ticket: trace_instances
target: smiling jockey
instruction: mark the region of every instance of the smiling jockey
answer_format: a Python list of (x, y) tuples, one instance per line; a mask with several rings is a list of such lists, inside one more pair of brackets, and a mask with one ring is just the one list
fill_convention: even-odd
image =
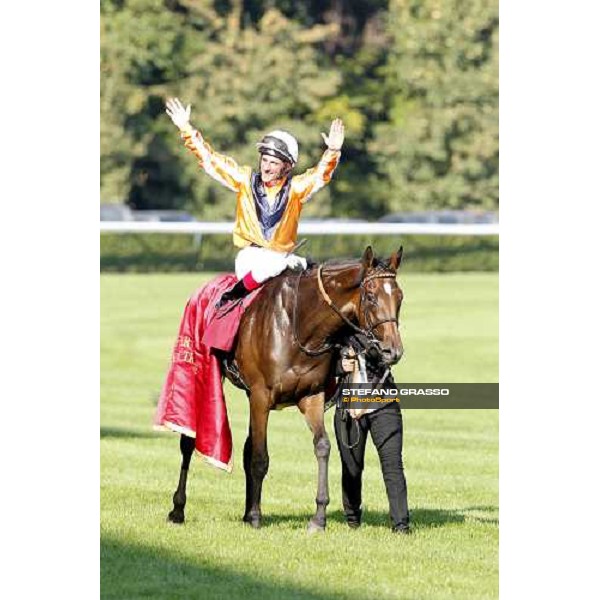
[(295, 269), (306, 269), (306, 260), (292, 253), (296, 242), (299, 217), (304, 204), (318, 191), (330, 181), (334, 170), (339, 162), (344, 138), (344, 126), (339, 118), (332, 122), (329, 135), (321, 134), (328, 147), (317, 166), (293, 177), (291, 173), (298, 160), (298, 143), (291, 134), (278, 130), (267, 133), (257, 145), (260, 156), (259, 173), (255, 173), (249, 166), (239, 166), (233, 159), (215, 152), (202, 136), (190, 123), (191, 105), (185, 107), (176, 97), (166, 101), (166, 112), (180, 131), (186, 147), (192, 151), (199, 160), (199, 165), (213, 178), (237, 194), (236, 216), (233, 233), (233, 244), (240, 248), (235, 261), (235, 270), (238, 281), (232, 289), (224, 293), (217, 306), (243, 296), (248, 291), (255, 289), (267, 280), (281, 273), (288, 267)]

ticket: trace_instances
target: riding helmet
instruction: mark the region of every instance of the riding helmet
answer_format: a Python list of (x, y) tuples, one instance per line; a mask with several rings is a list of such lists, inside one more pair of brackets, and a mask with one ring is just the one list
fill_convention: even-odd
[(261, 141), (257, 144), (257, 148), (260, 154), (266, 154), (295, 165), (298, 159), (298, 142), (292, 135), (284, 131), (278, 130), (270, 132), (263, 137)]

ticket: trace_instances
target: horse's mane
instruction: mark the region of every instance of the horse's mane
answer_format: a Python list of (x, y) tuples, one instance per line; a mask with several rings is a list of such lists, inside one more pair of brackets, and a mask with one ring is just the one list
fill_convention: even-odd
[[(359, 267), (361, 263), (361, 258), (340, 258), (330, 259), (320, 263), (308, 257), (307, 262), (307, 268), (304, 272), (304, 275), (310, 277), (316, 277), (319, 266), (323, 267), (327, 275), (334, 276), (350, 269), (355, 269)], [(393, 272), (385, 260), (374, 257), (371, 270), (377, 272)], [(281, 281), (298, 277), (298, 272), (290, 270), (286, 270), (279, 277), (273, 278), (277, 281)]]
[[(361, 262), (360, 258), (342, 258), (338, 259), (331, 259), (324, 262), (322, 266), (327, 269), (328, 273), (342, 271), (359, 266)], [(371, 269), (375, 271), (386, 272), (391, 270), (386, 261), (374, 256)], [(308, 266), (309, 270), (318, 268), (319, 264), (313, 261), (310, 261)]]

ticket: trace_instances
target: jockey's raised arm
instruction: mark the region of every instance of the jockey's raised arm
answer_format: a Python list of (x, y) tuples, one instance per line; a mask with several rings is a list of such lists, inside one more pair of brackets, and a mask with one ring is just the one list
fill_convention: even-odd
[(233, 158), (221, 154), (213, 150), (211, 146), (205, 141), (199, 131), (193, 129), (190, 131), (182, 131), (181, 134), (186, 148), (193, 152), (198, 159), (200, 165), (206, 173), (218, 182), (235, 192), (239, 191), (245, 179), (247, 179), (251, 172), (251, 167), (240, 167)]
[(166, 111), (173, 122), (179, 129), (185, 146), (198, 158), (199, 164), (206, 172), (210, 176), (233, 191), (238, 192), (244, 180), (252, 170), (248, 167), (240, 168), (234, 159), (218, 153), (204, 140), (202, 134), (190, 124), (191, 105), (184, 107), (178, 98), (169, 98), (166, 103)]
[(293, 178), (293, 184), (298, 193), (301, 197), (301, 202), (305, 203), (318, 191), (323, 187), (330, 182), (333, 173), (339, 162), (341, 154), (341, 150), (344, 140), (344, 126), (342, 120), (338, 118), (333, 121), (331, 125), (329, 135), (321, 133), (327, 148), (317, 166), (308, 170), (304, 173)]
[(322, 158), (316, 166), (297, 176), (292, 176), (292, 171), (298, 160), (299, 151), (297, 139), (287, 131), (274, 130), (266, 134), (256, 145), (260, 158), (258, 168), (255, 172), (248, 166), (240, 166), (231, 158), (214, 151), (190, 122), (191, 106), (186, 107), (176, 98), (169, 98), (166, 103), (166, 112), (181, 133), (185, 146), (199, 159), (199, 164), (209, 176), (236, 193), (237, 199), (235, 221), (233, 231), (233, 242), (240, 250), (236, 257), (235, 268), (238, 281), (233, 288), (225, 293), (219, 302), (220, 306), (232, 300), (242, 297), (246, 291), (254, 289), (286, 269), (306, 269), (307, 264), (305, 259), (292, 253), (297, 240), (298, 224), (303, 205), (318, 191), (329, 182), (340, 159), (344, 136), (344, 127), (341, 119), (335, 119), (331, 124), (329, 135), (321, 134), (327, 146)]
[(340, 160), (341, 152), (327, 149), (323, 154), (317, 166), (309, 169), (300, 175), (293, 177), (292, 184), (299, 195), (302, 203), (306, 202), (317, 192), (330, 182), (332, 175)]

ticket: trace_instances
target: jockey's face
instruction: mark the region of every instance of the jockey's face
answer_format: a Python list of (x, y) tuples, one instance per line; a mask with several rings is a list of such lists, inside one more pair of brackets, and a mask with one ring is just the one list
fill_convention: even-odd
[(289, 164), (275, 157), (265, 154), (261, 155), (260, 165), (261, 178), (264, 183), (271, 183), (281, 179), (289, 172), (290, 168)]

